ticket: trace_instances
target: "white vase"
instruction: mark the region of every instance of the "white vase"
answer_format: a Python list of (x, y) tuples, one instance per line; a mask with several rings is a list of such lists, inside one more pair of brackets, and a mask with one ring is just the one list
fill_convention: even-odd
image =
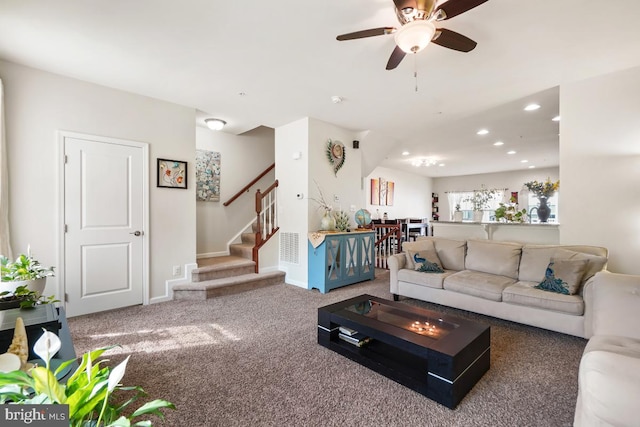
[(482, 222), (484, 212), (480, 210), (481, 211), (473, 211), (473, 221), (476, 222)]
[(325, 211), (325, 213), (322, 218), (321, 221), (321, 225), (320, 229), (323, 231), (334, 231), (336, 226), (336, 222), (334, 217), (333, 216), (330, 211)]
[(461, 211), (454, 211), (453, 220), (455, 222), (462, 222), (463, 218), (463, 212)]
[(0, 293), (6, 291), (11, 293), (15, 292), (18, 287), (26, 285), (28, 289), (35, 292), (39, 295), (42, 295), (46, 285), (46, 277), (38, 279), (20, 281), (0, 282)]

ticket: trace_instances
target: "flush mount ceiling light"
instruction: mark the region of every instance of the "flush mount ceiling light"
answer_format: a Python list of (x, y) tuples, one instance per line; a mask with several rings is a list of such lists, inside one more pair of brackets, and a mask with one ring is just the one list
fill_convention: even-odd
[(213, 118), (208, 118), (204, 120), (207, 127), (213, 130), (220, 130), (226, 125), (226, 121), (225, 121), (221, 119)]
[(416, 159), (411, 162), (414, 167), (418, 167), (423, 166), (428, 167), (434, 165), (438, 163), (437, 159), (433, 158), (424, 158), (420, 159)]
[(540, 108), (540, 105), (533, 103), (528, 105), (523, 109), (526, 111), (534, 111)]
[(396, 45), (406, 53), (418, 53), (426, 47), (432, 39), (435, 34), (436, 28), (431, 22), (423, 20), (416, 20), (403, 25), (394, 35)]

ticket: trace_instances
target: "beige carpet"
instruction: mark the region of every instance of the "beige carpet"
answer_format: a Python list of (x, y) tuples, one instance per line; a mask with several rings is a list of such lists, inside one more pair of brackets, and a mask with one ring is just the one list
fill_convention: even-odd
[(154, 398), (164, 398), (175, 403), (178, 409), (167, 412), (166, 422), (155, 421), (154, 425), (171, 426), (507, 426), (568, 426), (572, 424), (577, 388), (577, 368), (586, 340), (412, 300), (404, 302), (436, 309), (489, 323), (492, 328), (491, 368), (455, 410), (450, 410), (317, 344), (316, 340), (317, 308), (364, 293), (390, 299), (388, 271), (378, 270), (376, 280), (333, 290), (326, 295), (284, 284), (204, 301), (175, 301), (72, 318), (69, 322), (77, 353), (117, 343), (123, 347), (109, 353), (112, 365), (132, 353), (123, 384), (140, 385)]

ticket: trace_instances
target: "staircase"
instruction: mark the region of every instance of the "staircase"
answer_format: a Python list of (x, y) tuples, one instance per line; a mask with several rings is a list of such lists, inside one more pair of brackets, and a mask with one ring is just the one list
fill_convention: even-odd
[(285, 273), (279, 271), (264, 273), (255, 273), (256, 264), (252, 259), (252, 252), (255, 245), (255, 233), (242, 233), (240, 243), (229, 245), (230, 256), (207, 258), (198, 260), (198, 268), (192, 271), (192, 282), (174, 286), (173, 290), (174, 300), (203, 300), (220, 296), (233, 294), (268, 286), (284, 283)]

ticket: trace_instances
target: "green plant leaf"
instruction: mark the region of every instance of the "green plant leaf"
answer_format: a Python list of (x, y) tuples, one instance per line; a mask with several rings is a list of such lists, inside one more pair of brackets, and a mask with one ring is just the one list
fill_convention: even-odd
[(160, 399), (156, 399), (143, 405), (134, 412), (131, 417), (132, 418), (146, 414), (153, 414), (158, 416), (164, 419), (164, 415), (160, 411), (160, 409), (165, 408), (176, 409), (174, 404), (165, 400)]
[(30, 373), (34, 381), (34, 390), (38, 393), (45, 393), (50, 399), (56, 403), (66, 403), (66, 398), (64, 386), (60, 385), (54, 375), (48, 368), (38, 366), (30, 370)]

